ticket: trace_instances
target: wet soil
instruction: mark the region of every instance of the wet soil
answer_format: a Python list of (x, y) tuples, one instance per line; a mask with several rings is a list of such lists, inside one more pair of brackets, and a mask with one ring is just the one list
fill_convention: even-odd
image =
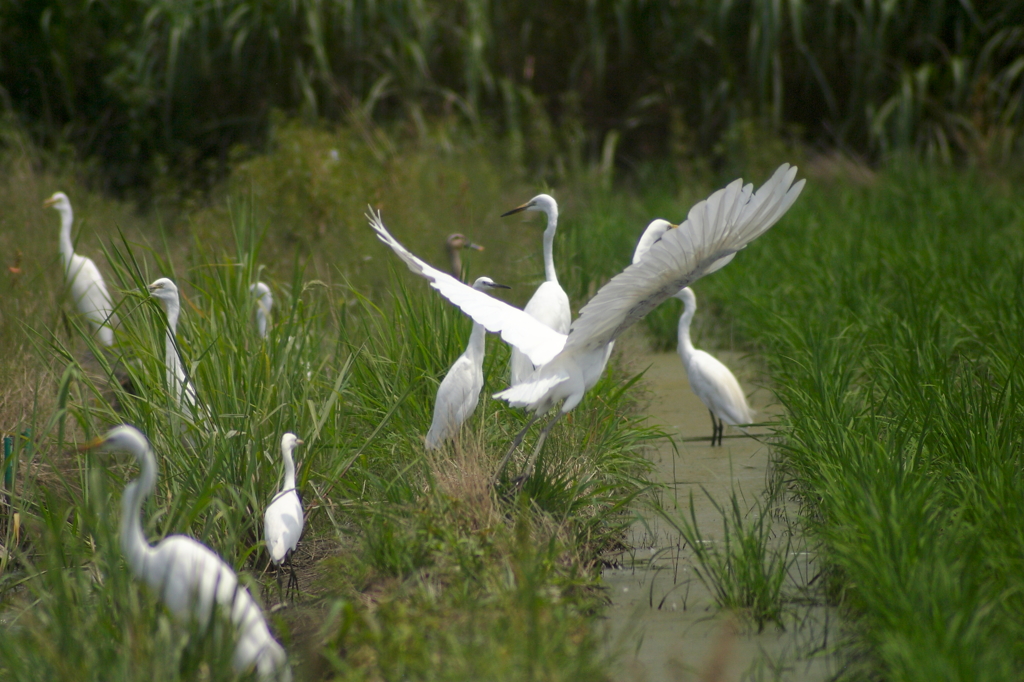
[[(626, 538), (629, 549), (621, 554), (618, 567), (606, 569), (603, 578), (611, 603), (606, 613), (607, 645), (618, 663), (612, 677), (619, 682), (770, 680), (814, 681), (828, 679), (836, 674), (839, 663), (825, 653), (837, 630), (835, 610), (804, 599), (787, 604), (783, 628), (769, 622), (761, 631), (743, 615), (718, 609), (710, 592), (695, 575), (693, 555), (674, 529), (647, 507), (639, 507), (637, 519)], [(688, 514), (691, 493), (699, 529), (711, 542), (722, 538), (722, 517), (707, 495), (728, 506), (733, 490), (746, 510), (762, 498), (768, 482), (769, 447), (727, 426), (723, 447), (710, 447), (711, 423), (709, 413), (692, 392), (677, 354), (671, 353), (643, 354), (633, 362), (637, 371), (647, 368), (646, 377), (651, 396), (649, 421), (662, 427), (676, 444), (666, 441), (651, 455), (655, 480), (665, 486), (659, 495), (661, 505), (672, 513)], [(718, 353), (718, 357), (734, 371), (749, 396), (758, 420), (769, 420), (778, 407), (772, 405), (770, 391), (755, 388), (754, 364), (736, 354)], [(808, 582), (815, 569), (806, 554), (798, 551), (791, 574), (791, 595)]]

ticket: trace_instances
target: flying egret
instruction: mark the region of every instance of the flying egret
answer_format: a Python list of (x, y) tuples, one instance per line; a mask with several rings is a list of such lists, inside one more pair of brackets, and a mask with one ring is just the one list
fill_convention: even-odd
[(753, 414), (737, 379), (725, 365), (708, 353), (694, 348), (690, 336), (690, 325), (697, 307), (695, 293), (687, 286), (674, 296), (684, 302), (684, 309), (678, 324), (678, 352), (687, 374), (691, 389), (710, 411), (713, 428), (711, 446), (715, 445), (716, 435), (721, 446), (725, 422), (731, 425), (748, 424), (753, 421)]
[[(485, 353), (485, 329), (481, 324), (474, 322), (469, 342), (465, 351), (454, 363), (441, 383), (437, 392), (432, 423), (425, 440), (425, 449), (430, 450), (439, 449), (444, 441), (452, 439), (459, 431), (462, 425), (473, 413), (477, 406), (484, 381), (482, 365)], [(498, 288), (509, 289), (506, 285), (495, 284), (489, 277), (479, 277), (472, 286), (474, 290), (485, 291), (489, 288)]]
[(270, 289), (264, 282), (258, 281), (250, 287), (250, 293), (254, 295), (256, 300), (256, 321), (258, 334), (262, 338), (266, 338), (267, 334), (267, 329), (270, 317), (270, 313), (273, 306), (273, 297)]
[[(558, 208), (556, 200), (545, 193), (535, 197), (528, 202), (501, 215), (504, 217), (525, 211), (530, 212), (544, 212), (547, 217), (546, 229), (543, 234), (543, 252), (546, 281), (540, 285), (525, 307), (525, 312), (551, 329), (562, 334), (568, 334), (571, 322), (571, 313), (569, 299), (558, 281), (553, 259), (553, 243), (557, 228)], [(534, 371), (536, 363), (531, 362), (530, 358), (517, 348), (513, 347), (511, 354), (510, 372), (511, 384), (516, 385), (523, 382)]]
[(147, 438), (133, 426), (123, 425), (111, 430), (104, 436), (85, 445), (82, 449), (98, 449), (109, 452), (128, 452), (134, 456), (141, 469), (139, 477), (126, 487), (122, 499), (122, 516), (120, 522), (121, 549), (135, 578), (147, 584), (160, 598), (179, 621), (194, 620), (206, 627), (216, 605), (227, 609), (237, 637), (232, 663), (235, 670), (240, 673), (255, 667), (262, 680), (291, 680), (285, 652), (271, 634), (261, 610), (244, 586), (240, 585), (234, 570), (209, 548), (189, 536), (177, 535), (166, 537), (154, 547), (149, 544), (142, 529), (141, 510), (143, 502), (154, 490), (157, 477), (157, 463)]
[(463, 265), (461, 259), (461, 250), (468, 248), (479, 251), (483, 251), (484, 247), (471, 242), (463, 235), (459, 233), (455, 233), (448, 236), (446, 240), (446, 249), (448, 253), (452, 275), (457, 279), (464, 281)]
[(522, 311), (465, 285), (412, 255), (386, 231), (379, 214), (367, 216), (377, 234), (414, 272), (427, 279), (436, 290), (489, 331), (499, 333), (504, 340), (528, 356), (537, 369), (527, 380), (494, 396), (534, 413), (527, 425), (516, 436), (499, 467), (499, 474), (533, 422), (561, 401), (561, 408), (545, 426), (518, 482), (529, 476), (547, 435), (559, 416), (572, 410), (598, 380), (605, 363), (608, 345), (629, 327), (682, 288), (727, 264), (739, 250), (773, 226), (797, 199), (806, 181), (794, 182), (797, 168), (784, 163), (758, 191), (738, 179), (693, 207), (679, 228), (666, 230), (637, 263), (631, 265), (601, 288), (580, 312), (566, 336), (550, 329)]
[(165, 345), (165, 359), (167, 383), (168, 389), (179, 407), (186, 406), (195, 412), (198, 408), (195, 387), (185, 374), (175, 341), (176, 328), (180, 312), (180, 305), (178, 289), (173, 281), (167, 278), (160, 278), (148, 286), (150, 294), (161, 302), (167, 317), (167, 329)]
[(52, 207), (60, 213), (61, 219), (60, 242), (60, 253), (66, 279), (76, 308), (89, 322), (96, 337), (102, 345), (108, 347), (113, 344), (113, 331), (111, 326), (113, 313), (112, 301), (102, 276), (94, 262), (88, 258), (74, 253), (71, 232), (73, 221), (73, 211), (67, 195), (62, 192), (57, 192), (44, 202), (43, 207)]
[(292, 562), (292, 556), (302, 533), (304, 521), (302, 503), (295, 481), (295, 466), (293, 455), (295, 448), (303, 443), (294, 433), (284, 433), (281, 442), (281, 453), (284, 464), (284, 476), (282, 486), (266, 509), (264, 522), (265, 542), (272, 561), (275, 564), (279, 589), (282, 564), (287, 563), (290, 570), (290, 576), (286, 593), (294, 588), (298, 592), (298, 581)]

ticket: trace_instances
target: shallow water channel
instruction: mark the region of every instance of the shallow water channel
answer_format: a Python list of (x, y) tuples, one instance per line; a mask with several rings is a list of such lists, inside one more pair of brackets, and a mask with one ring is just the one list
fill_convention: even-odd
[[(826, 654), (837, 629), (835, 610), (802, 598), (786, 604), (785, 629), (769, 622), (759, 634), (756, 626), (741, 616), (717, 608), (710, 592), (694, 574), (694, 558), (676, 530), (651, 511), (638, 507), (638, 518), (625, 538), (630, 548), (621, 554), (619, 567), (606, 569), (603, 577), (611, 603), (607, 611), (607, 644), (618, 662), (612, 677), (621, 682), (769, 680), (815, 681), (828, 679), (837, 672), (838, 661)], [(707, 410), (691, 391), (678, 356), (671, 352), (636, 357), (633, 370), (647, 369), (646, 380), (652, 394), (648, 418), (672, 436), (679, 453), (666, 441), (651, 456), (655, 466), (654, 477), (666, 487), (659, 495), (664, 508), (689, 515), (689, 499), (692, 491), (698, 525), (704, 537), (713, 542), (722, 538), (722, 517), (704, 491), (727, 508), (732, 490), (736, 492), (745, 511), (763, 497), (769, 460), (768, 447), (749, 437), (729, 438), (741, 433), (728, 427), (723, 447), (710, 447), (711, 421)], [(813, 574), (813, 566), (798, 542), (793, 542), (794, 564), (791, 570), (791, 594)], [(755, 384), (751, 363), (734, 354), (722, 353), (717, 356), (733, 369), (748, 395)], [(774, 409), (769, 391), (758, 388), (750, 397), (759, 420), (769, 419)], [(682, 442), (699, 436), (708, 440)]]

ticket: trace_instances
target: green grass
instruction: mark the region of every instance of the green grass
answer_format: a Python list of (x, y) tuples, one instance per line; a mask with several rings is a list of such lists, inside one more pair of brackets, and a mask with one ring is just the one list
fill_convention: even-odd
[[(36, 390), (7, 388), (21, 403), (4, 405), (5, 427), (32, 435), (17, 441), (12, 507), (21, 517), (20, 539), (5, 523), (0, 585), (4, 637), (0, 638), (0, 677), (15, 679), (232, 679), (230, 630), (220, 621), (207, 633), (175, 623), (129, 575), (116, 543), (119, 493), (137, 471), (120, 458), (78, 453), (73, 446), (125, 420), (147, 433), (159, 458), (160, 480), (144, 511), (145, 530), (153, 541), (175, 532), (191, 535), (217, 551), (268, 606), (278, 598), (261, 544), (263, 509), (280, 483), (279, 435), (292, 430), (307, 442), (298, 452), (298, 479), (309, 515), (301, 564), (306, 594), (296, 607), (273, 613), (271, 624), (293, 657), (299, 679), (534, 679), (600, 679), (607, 667), (596, 629), (600, 556), (620, 542), (630, 502), (647, 489), (643, 448), (661, 435), (638, 420), (635, 383), (618, 365), (554, 432), (524, 495), (508, 501), (487, 487), (495, 465), (525, 416), (485, 396), (456, 447), (428, 455), (422, 446), (439, 380), (468, 340), (469, 321), (396, 264), (370, 234), (357, 201), (377, 200), (413, 247), (429, 255), (450, 231), (472, 232), (443, 211), (447, 201), (462, 196), (461, 221), (504, 210), (520, 197), (496, 199), (501, 174), (493, 161), (465, 153), (428, 165), (429, 148), (405, 150), (401, 172), (360, 153), (344, 160), (365, 168), (362, 186), (335, 193), (354, 172), (343, 163), (323, 173), (324, 190), (304, 195), (276, 181), (322, 155), (321, 142), (340, 143), (346, 134), (294, 127), (282, 129), (291, 151), (245, 164), (220, 203), (160, 219), (107, 209), (116, 218), (92, 231), (94, 200), (81, 190), (76, 230), (100, 242), (80, 241), (80, 250), (96, 257), (118, 304), (118, 344), (111, 354), (97, 348), (60, 294), (49, 239), (32, 239), (34, 227), (56, 235), (55, 219), (32, 206), (37, 197), (6, 187), (26, 220), (10, 237), (26, 246), (23, 263), (34, 284), (9, 276), (3, 304), (6, 347), (20, 350), (0, 364), (3, 376), (28, 376)], [(210, 418), (183, 412), (167, 392), (163, 361), (164, 316), (145, 288), (158, 276), (172, 276), (184, 295), (176, 341)], [(539, 245), (539, 227), (495, 221), (486, 243), (497, 271), (509, 275), (521, 267), (503, 257), (519, 244)], [(266, 340), (256, 337), (249, 286), (258, 276), (274, 288), (273, 326)], [(509, 352), (497, 339), (488, 339), (486, 396), (504, 386)], [(24, 167), (33, 188), (63, 181)], [(114, 381), (115, 368), (130, 375), (135, 395)], [(520, 300), (533, 288), (516, 280)], [(320, 216), (330, 229), (308, 228)]]
[[(507, 300), (522, 304), (541, 278), (539, 224), (497, 218), (542, 189), (554, 192), (563, 207), (555, 258), (575, 308), (626, 262), (643, 227), (655, 216), (677, 221), (714, 183), (705, 178), (681, 188), (654, 172), (650, 183), (608, 191), (598, 173), (553, 188), (527, 186), (492, 148), (399, 142), (401, 136), (284, 123), (275, 129), (276, 152), (244, 160), (208, 203), (140, 214), (72, 184), (80, 249), (97, 260), (121, 303), (120, 353), (140, 396), (125, 395), (101, 380), (112, 361), (84, 367), (83, 351), (91, 346), (62, 296), (56, 259), (56, 217), (38, 209), (40, 200), (75, 176), (48, 172), (29, 146), (6, 154), (0, 191), (11, 207), (1, 240), (7, 254), (22, 249), (22, 274), (0, 273), (1, 419), (17, 434), (14, 501), (22, 519), (22, 545), (2, 560), (0, 674), (16, 679), (138, 678), (231, 678), (223, 664), (230, 645), (221, 629), (209, 640), (174, 624), (128, 576), (116, 546), (117, 498), (135, 468), (75, 452), (72, 445), (124, 418), (147, 430), (160, 457), (161, 482), (144, 515), (150, 538), (183, 531), (209, 544), (261, 591), (260, 512), (279, 482), (279, 433), (292, 429), (309, 443), (299, 451), (299, 478), (309, 510), (302, 603), (274, 614), (274, 627), (296, 661), (299, 679), (600, 679), (607, 667), (593, 626), (600, 555), (620, 542), (629, 503), (645, 492), (643, 446), (660, 435), (637, 422), (639, 391), (617, 366), (554, 432), (524, 497), (512, 504), (487, 492), (489, 474), (524, 416), (486, 397), (457, 446), (435, 457), (421, 449), (437, 384), (468, 338), (469, 322), (391, 260), (364, 225), (364, 203), (377, 205), (397, 237), (432, 262), (443, 263), (442, 237), (457, 230), (488, 246), (469, 263), (472, 272), (515, 286)], [(800, 498), (809, 547), (820, 545), (825, 597), (848, 610), (850, 676), (902, 679), (1007, 679), (1023, 664), (1021, 422), (1020, 339), (1024, 337), (1024, 220), (1003, 179), (896, 164), (865, 185), (817, 174), (790, 215), (725, 269), (697, 285), (703, 320), (697, 334), (762, 355), (785, 412), (780, 450), (786, 483)], [(172, 272), (187, 296), (177, 341), (218, 428), (190, 427), (167, 397), (162, 366), (163, 319), (143, 285)], [(265, 343), (255, 337), (247, 285), (258, 275), (275, 289), (274, 329)], [(724, 514), (750, 551), (746, 568), (772, 568), (762, 526), (733, 507)], [(486, 395), (503, 386), (507, 350), (489, 339)], [(673, 346), (677, 313), (669, 307), (649, 321), (656, 345)], [(102, 398), (112, 390), (124, 408), (116, 415)], [(6, 523), (2, 544), (12, 547), (13, 529)], [(762, 618), (774, 620), (774, 595)]]
[(1018, 524), (1024, 492), (1020, 471), (1024, 420), (1021, 397), (1020, 342), (1024, 328), (1024, 244), (1020, 205), (980, 175), (946, 173), (906, 164), (879, 175), (874, 187), (812, 186), (786, 221), (744, 253), (743, 267), (728, 268), (702, 285), (764, 357), (786, 413), (782, 427), (784, 467), (803, 504), (807, 532), (821, 541), (830, 597), (849, 607), (854, 637), (851, 674), (906, 680), (1012, 679), (1024, 663), (1024, 621), (1021, 608), (1024, 538)]
[(792, 539), (786, 529), (781, 537), (776, 536), (772, 514), (779, 500), (770, 498), (764, 504), (756, 503), (749, 509), (743, 509), (735, 489), (731, 493), (728, 506), (718, 502), (704, 489), (704, 494), (722, 518), (721, 540), (708, 540), (697, 522), (697, 514), (692, 493), (689, 499), (689, 514), (684, 510), (673, 512), (660, 507), (657, 512), (680, 534), (697, 562), (694, 571), (703, 584), (711, 591), (718, 607), (740, 611), (750, 618), (761, 632), (767, 622), (783, 627), (783, 613), (788, 596), (784, 592), (789, 571), (795, 560), (792, 550)]
[(736, 134), (748, 126), (877, 159), (896, 151), (912, 151), (932, 160), (1010, 161), (1020, 153), (1022, 124), (1022, 16), (1018, 3), (914, 2), (767, 0), (721, 3), (681, 0), (670, 5), (622, 0), (542, 6), (525, 1), (384, 3), (362, 0), (276, 2), (272, 0), (115, 0), (86, 4), (67, 0), (0, 4), (0, 79), (6, 108), (48, 149), (99, 161), (92, 174), (110, 188), (130, 192), (160, 187), (206, 190), (211, 178), (222, 178), (242, 149), (273, 147), (272, 121), (275, 110), (307, 119), (398, 124), (408, 136), (424, 140), (435, 135), (434, 121), (445, 119), (442, 146), (461, 146), (465, 136), (502, 138), (514, 165), (531, 168), (537, 175), (562, 181), (593, 164), (607, 180), (616, 171), (634, 174), (652, 159), (681, 165), (734, 164)]

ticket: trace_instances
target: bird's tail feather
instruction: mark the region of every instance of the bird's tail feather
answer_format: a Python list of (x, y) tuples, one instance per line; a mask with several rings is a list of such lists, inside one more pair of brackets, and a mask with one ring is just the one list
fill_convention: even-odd
[(562, 374), (539, 378), (515, 385), (494, 395), (495, 398), (504, 400), (514, 407), (526, 407), (541, 399), (551, 389), (567, 380), (569, 376)]

